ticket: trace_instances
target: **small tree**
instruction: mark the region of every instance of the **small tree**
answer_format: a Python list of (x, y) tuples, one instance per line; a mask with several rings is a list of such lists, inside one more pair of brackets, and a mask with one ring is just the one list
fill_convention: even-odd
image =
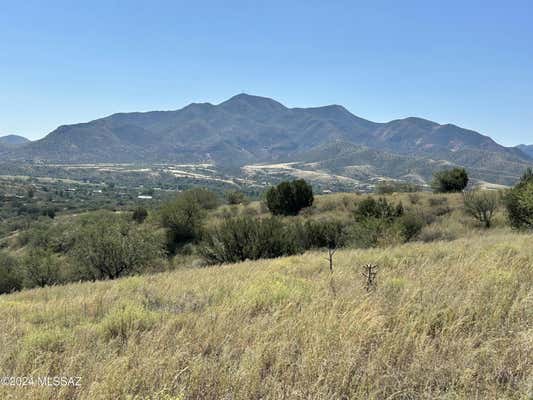
[(499, 205), (499, 193), (485, 190), (475, 191), (465, 192), (463, 195), (463, 199), (465, 210), (467, 213), (476, 219), (486, 227), (484, 228), (490, 228), (494, 214)]
[(0, 294), (7, 293), (18, 290), (22, 289), (22, 277), (19, 270), (19, 266), (16, 260), (12, 257), (6, 253), (0, 251)]
[(202, 224), (205, 212), (194, 198), (186, 194), (180, 194), (176, 199), (163, 205), (160, 211), (161, 223), (163, 227), (167, 228), (167, 250), (171, 253), (175, 253), (178, 247), (188, 242), (195, 240), (199, 237)]
[(454, 169), (439, 171), (434, 174), (434, 178), (431, 185), (434, 191), (439, 193), (443, 193), (460, 192), (464, 190), (468, 184), (469, 179), (466, 170), (463, 168), (452, 168)]
[(319, 247), (325, 247), (328, 252), (329, 269), (332, 274), (333, 271), (333, 258), (338, 248), (341, 247), (345, 244), (346, 238), (344, 226), (340, 221), (331, 220), (329, 221), (319, 222), (315, 229), (315, 239)]
[(297, 215), (302, 208), (310, 207), (313, 203), (314, 200), (312, 187), (305, 180), (301, 179), (300, 180), (286, 181), (281, 183), (275, 187), (269, 189), (266, 194), (266, 198), (267, 206), (273, 215)]
[(228, 204), (233, 205), (244, 204), (248, 203), (248, 201), (244, 193), (236, 190), (232, 190), (225, 193), (225, 198)]
[(162, 255), (161, 243), (158, 237), (149, 231), (140, 227), (127, 222), (123, 217), (109, 213), (103, 213), (93, 217), (84, 223), (79, 232), (74, 249), (71, 254), (74, 261), (79, 262), (81, 267), (91, 276), (96, 279), (114, 279), (140, 271)]
[(518, 228), (533, 229), (533, 171), (529, 168), (524, 174), (518, 184), (505, 195), (504, 200), (510, 222), (514, 228)]
[(217, 194), (205, 188), (193, 188), (181, 193), (178, 197), (181, 197), (188, 201), (196, 203), (201, 209), (209, 210), (214, 209), (220, 205), (220, 200)]
[(29, 287), (42, 287), (61, 283), (61, 270), (59, 260), (51, 251), (38, 248), (34, 248), (23, 259), (22, 264), (24, 272), (24, 286)]

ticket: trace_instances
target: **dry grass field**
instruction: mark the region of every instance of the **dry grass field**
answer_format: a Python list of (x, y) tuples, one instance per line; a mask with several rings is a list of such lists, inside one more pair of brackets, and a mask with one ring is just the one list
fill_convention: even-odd
[[(444, 242), (410, 243), (394, 247), (363, 250), (344, 249), (336, 254), (334, 274), (329, 274), (324, 252), (310, 252), (300, 256), (197, 269), (181, 269), (176, 271), (101, 282), (75, 284), (31, 290), (0, 296), (0, 376), (52, 376), (81, 377), (81, 387), (0, 386), (0, 399), (359, 399), (531, 399), (533, 395), (533, 259), (532, 236), (497, 227), (489, 232)], [(377, 289), (366, 292), (360, 267), (366, 263), (378, 264)]]

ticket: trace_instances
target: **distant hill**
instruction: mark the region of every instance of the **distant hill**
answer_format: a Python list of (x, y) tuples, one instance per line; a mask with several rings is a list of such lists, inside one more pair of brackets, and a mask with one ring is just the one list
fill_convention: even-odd
[(30, 140), (22, 136), (16, 135), (6, 135), (4, 136), (0, 136), (0, 144), (2, 145), (15, 146), (25, 144), (30, 142)]
[[(58, 162), (213, 162), (219, 165), (232, 166), (294, 159), (309, 151), (320, 154), (331, 143), (347, 143), (373, 150), (395, 154), (398, 159), (421, 158), (448, 162), (481, 171), (491, 181), (501, 181), (500, 176), (507, 182), (513, 181), (533, 160), (519, 149), (501, 146), (487, 136), (450, 124), (442, 125), (419, 118), (407, 118), (386, 123), (377, 123), (355, 116), (339, 105), (309, 108), (288, 108), (272, 99), (244, 94), (240, 94), (220, 104), (194, 103), (175, 111), (157, 111), (141, 113), (120, 113), (86, 123), (61, 126), (42, 139), (14, 149), (0, 151), (0, 155), (10, 159), (25, 159)], [(350, 163), (357, 163), (357, 156), (353, 155)], [(388, 168), (394, 171), (394, 162), (390, 162)]]
[(526, 145), (522, 144), (515, 147), (530, 157), (532, 157), (533, 159), (533, 145)]

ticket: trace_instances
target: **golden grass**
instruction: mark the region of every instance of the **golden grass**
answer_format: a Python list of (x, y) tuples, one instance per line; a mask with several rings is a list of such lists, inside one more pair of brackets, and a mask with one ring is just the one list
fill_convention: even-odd
[[(188, 269), (112, 281), (78, 284), (25, 291), (0, 297), (0, 376), (82, 376), (82, 388), (12, 387), (0, 385), (0, 399), (529, 399), (533, 394), (533, 251), (531, 236), (495, 230), (481, 237), (471, 237), (449, 242), (415, 243), (384, 249), (338, 251), (334, 275), (329, 275), (324, 253), (312, 252), (299, 256), (200, 269)], [(363, 287), (360, 265), (370, 262), (379, 265), (377, 290), (367, 294)]]

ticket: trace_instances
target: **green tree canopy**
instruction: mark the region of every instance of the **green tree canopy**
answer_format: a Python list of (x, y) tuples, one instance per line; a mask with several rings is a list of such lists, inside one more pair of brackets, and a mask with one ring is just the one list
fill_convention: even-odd
[(434, 178), (432, 182), (432, 187), (435, 192), (442, 193), (461, 192), (467, 187), (469, 179), (466, 170), (463, 168), (454, 168), (447, 170), (439, 171), (434, 174)]
[(266, 194), (266, 200), (268, 209), (275, 215), (297, 215), (302, 208), (310, 207), (313, 203), (314, 199), (312, 186), (302, 179), (299, 180), (287, 181), (281, 183), (276, 186), (269, 189)]

